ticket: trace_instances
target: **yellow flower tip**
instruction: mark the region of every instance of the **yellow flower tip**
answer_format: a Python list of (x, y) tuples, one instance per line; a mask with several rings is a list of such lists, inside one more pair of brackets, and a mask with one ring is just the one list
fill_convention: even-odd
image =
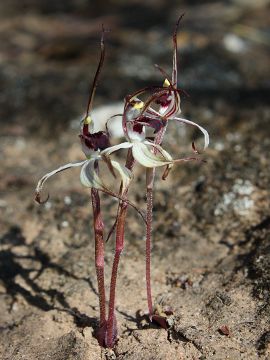
[(163, 87), (169, 87), (170, 85), (170, 83), (168, 79), (166, 78), (163, 84)]
[(142, 101), (137, 101), (133, 104), (133, 108), (137, 110), (142, 109), (144, 105), (144, 102)]
[(83, 124), (86, 125), (87, 125), (91, 124), (92, 120), (91, 116), (89, 114), (84, 120)]

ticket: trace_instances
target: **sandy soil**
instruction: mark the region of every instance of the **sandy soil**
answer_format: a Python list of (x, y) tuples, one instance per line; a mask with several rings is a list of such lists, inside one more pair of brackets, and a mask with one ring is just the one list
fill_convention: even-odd
[[(220, 39), (231, 31), (236, 22), (256, 27), (256, 21), (263, 25), (267, 2), (262, 2), (262, 8), (250, 9), (233, 4), (228, 8), (221, 2), (211, 5), (212, 26), (221, 32), (200, 32), (200, 26), (205, 20), (198, 4), (193, 7), (182, 42), (184, 49), (192, 38), (194, 48), (185, 50), (183, 64), (183, 81), (187, 84), (195, 83), (191, 99), (182, 102), (185, 115), (193, 120), (197, 119), (210, 131), (211, 147), (203, 156), (206, 164), (190, 163), (175, 167), (165, 183), (157, 177), (155, 197), (153, 238), (153, 293), (156, 307), (171, 306), (174, 311), (168, 332), (149, 323), (144, 315), (147, 310), (144, 276), (144, 227), (138, 215), (131, 208), (128, 214), (125, 251), (122, 257), (117, 292), (118, 342), (113, 350), (100, 349), (93, 334), (97, 327), (98, 305), (94, 264), (94, 246), (89, 192), (79, 184), (79, 169), (68, 171), (49, 182), (50, 201), (42, 207), (33, 202), (34, 187), (40, 176), (62, 164), (83, 158), (77, 137), (78, 129), (74, 118), (82, 112), (83, 95), (88, 83), (88, 51), (71, 60), (65, 51), (62, 58), (50, 61), (50, 54), (55, 54), (62, 36), (73, 51), (74, 43), (62, 28), (59, 38), (50, 36), (48, 23), (44, 21), (41, 33), (53, 47), (35, 47), (39, 37), (33, 19), (47, 16), (29, 12), (32, 22), (11, 14), (2, 25), (11, 34), (9, 40), (2, 34), (1, 76), (6, 87), (1, 100), (3, 113), (1, 117), (0, 220), (0, 357), (4, 360), (28, 360), (163, 359), (232, 359), (270, 359), (269, 301), (270, 277), (269, 150), (269, 108), (266, 95), (266, 44), (247, 40), (249, 49), (236, 54), (221, 46)], [(122, 54), (125, 45), (141, 50), (135, 38), (127, 45), (127, 35), (133, 28), (111, 36), (123, 46), (122, 50), (111, 49), (112, 66), (119, 71), (109, 75), (110, 65), (105, 72), (114, 85), (121, 70), (128, 84), (110, 89), (107, 78), (96, 103), (105, 102), (106, 97), (113, 101), (126, 91), (125, 86), (134, 85), (133, 69), (125, 70), (128, 64)], [(171, 125), (166, 143), (167, 149), (176, 155), (190, 152), (190, 141), (200, 134)], [(145, 206), (143, 170), (139, 167), (130, 198), (141, 207)], [(103, 195), (104, 213), (108, 231), (113, 221), (116, 205), (115, 201)], [(113, 237), (106, 245), (106, 273), (108, 290), (114, 243)], [(146, 42), (152, 44), (163, 33), (147, 32)], [(87, 42), (83, 34), (93, 31), (80, 21), (81, 43)], [(199, 82), (212, 73), (212, 82), (208, 87)], [(170, 53), (170, 31), (165, 36), (167, 46), (166, 55)], [(220, 10), (227, 20), (218, 23)], [(179, 7), (175, 6), (170, 11), (170, 20)], [(191, 27), (198, 13), (197, 29)], [(20, 49), (16, 61), (13, 56), (16, 47)], [(95, 66), (95, 57), (92, 53), (91, 67)], [(17, 38), (22, 28), (24, 37)], [(149, 79), (155, 79), (150, 71)]]

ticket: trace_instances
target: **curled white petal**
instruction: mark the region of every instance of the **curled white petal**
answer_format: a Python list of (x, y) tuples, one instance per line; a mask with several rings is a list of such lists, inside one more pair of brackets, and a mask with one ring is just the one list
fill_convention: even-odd
[(164, 158), (165, 159), (169, 161), (170, 162), (174, 161), (173, 160), (172, 156), (163, 148), (159, 145), (154, 143), (147, 140), (143, 142), (145, 143), (144, 144), (148, 145), (154, 148), (155, 150), (156, 148), (156, 152), (161, 153)]
[[(110, 190), (106, 184), (103, 180), (103, 179), (98, 173), (96, 167), (95, 169), (95, 164), (96, 160), (91, 160), (87, 161), (82, 168), (81, 172), (80, 177), (81, 182), (84, 186), (94, 188), (100, 190), (106, 190), (110, 191)], [(111, 161), (111, 164), (115, 170), (119, 173), (121, 181), (123, 186), (122, 187), (123, 191), (128, 187), (130, 182), (132, 179), (132, 174), (130, 170), (129, 170), (124, 166), (115, 161)]]
[(124, 192), (128, 187), (133, 176), (131, 171), (124, 166), (119, 163), (116, 161), (111, 161), (112, 166), (117, 170), (120, 175), (122, 183), (122, 192)]
[[(142, 165), (146, 167), (151, 168), (167, 165), (172, 164), (173, 160), (169, 153), (168, 153), (160, 146), (147, 141), (143, 142), (135, 142), (133, 143), (132, 152), (134, 159)], [(157, 148), (157, 154), (156, 154), (149, 149), (149, 145), (150, 146)]]
[(100, 154), (103, 155), (109, 155), (116, 151), (120, 149), (128, 148), (132, 147), (132, 143), (128, 142), (125, 142), (123, 143), (109, 147), (103, 150)]
[(85, 160), (80, 162), (74, 163), (69, 163), (58, 168), (48, 173), (41, 178), (38, 182), (36, 189), (36, 199), (40, 199), (40, 194), (43, 188), (45, 182), (52, 176), (58, 173), (68, 169), (70, 168), (77, 167), (81, 166), (87, 162), (87, 160)]
[(196, 123), (186, 119), (174, 117), (175, 118), (169, 119), (171, 120), (175, 120), (182, 123), (196, 127), (203, 133), (204, 137), (204, 150), (208, 147), (209, 143), (209, 135), (207, 131), (202, 127)]
[(83, 166), (81, 170), (80, 178), (81, 182), (84, 186), (93, 188), (98, 189), (103, 189), (105, 186), (102, 180), (96, 171), (95, 166), (96, 159), (90, 159), (90, 160), (86, 162)]

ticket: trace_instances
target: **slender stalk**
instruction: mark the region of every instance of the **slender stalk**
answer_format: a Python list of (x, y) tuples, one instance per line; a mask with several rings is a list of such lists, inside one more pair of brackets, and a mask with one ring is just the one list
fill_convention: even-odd
[(116, 239), (115, 254), (113, 262), (111, 280), (110, 288), (109, 311), (107, 327), (107, 339), (106, 344), (109, 348), (113, 347), (117, 334), (115, 312), (115, 303), (116, 285), (118, 268), (121, 254), (123, 250), (124, 246), (124, 233), (125, 221), (127, 210), (127, 203), (122, 203), (120, 209), (116, 229)]
[(89, 115), (92, 108), (92, 106), (96, 90), (98, 83), (98, 81), (101, 71), (104, 61), (105, 57), (105, 53), (104, 36), (105, 31), (103, 27), (102, 28), (102, 32), (100, 46), (101, 51), (100, 53), (100, 57), (97, 69), (94, 77), (93, 84), (91, 85), (89, 98), (88, 100), (86, 113), (86, 117)]
[(104, 333), (102, 333), (102, 329), (106, 324), (106, 299), (104, 277), (104, 239), (103, 235), (104, 231), (104, 226), (101, 215), (100, 206), (100, 199), (99, 194), (97, 189), (91, 188), (91, 196), (93, 211), (94, 228), (95, 238), (95, 263), (99, 297), (100, 319), (99, 326), (100, 330), (97, 336), (101, 347), (104, 343)]
[[(117, 330), (115, 312), (115, 305), (116, 285), (118, 268), (120, 260), (120, 257), (124, 247), (124, 239), (125, 221), (128, 207), (128, 203), (123, 200), (120, 204), (116, 226), (116, 233), (115, 252), (112, 269), (110, 288), (109, 308), (107, 326), (107, 332), (106, 347), (112, 348), (115, 342), (117, 334)], [(127, 155), (126, 166), (128, 169), (132, 170), (135, 162), (134, 161), (131, 151), (129, 150)], [(123, 199), (127, 198), (128, 190), (127, 188), (122, 195)], [(121, 193), (121, 187), (120, 190)]]
[[(147, 168), (146, 171), (146, 198), (147, 202), (146, 225), (146, 245), (145, 249), (146, 281), (146, 287), (148, 308), (150, 320), (152, 320), (153, 312), (153, 306), (151, 284), (151, 258), (152, 236), (152, 224), (153, 214), (152, 216), (153, 208), (153, 191), (155, 175), (155, 168)], [(155, 139), (156, 144), (160, 145), (162, 141), (165, 134), (166, 128), (166, 126), (160, 130), (157, 135)], [(156, 153), (157, 149), (154, 149), (154, 153)]]
[(146, 194), (147, 198), (147, 203), (146, 226), (146, 251), (145, 255), (146, 263), (146, 284), (147, 296), (148, 308), (150, 320), (152, 319), (153, 312), (153, 308), (151, 288), (151, 243), (152, 225), (152, 221), (153, 199), (153, 188), (155, 173), (155, 169), (151, 168), (146, 170), (146, 186), (147, 190)]
[[(146, 218), (147, 222), (146, 227), (146, 252), (145, 256), (146, 260), (146, 282), (147, 298), (149, 314), (150, 320), (152, 320), (153, 312), (153, 307), (151, 287), (151, 259), (152, 227), (153, 196), (153, 190), (155, 174), (155, 168), (151, 169), (146, 169), (146, 185), (147, 207), (147, 211)], [(173, 36), (173, 63), (172, 80), (172, 84), (176, 89), (177, 87), (177, 31), (181, 20), (184, 15), (183, 13), (178, 19), (175, 28)], [(166, 131), (167, 123), (157, 134), (155, 138), (155, 144), (160, 145), (162, 142)], [(148, 102), (144, 110), (150, 105), (154, 98), (150, 98), (150, 102)], [(164, 73), (163, 69), (157, 66), (162, 73)], [(152, 151), (156, 154), (157, 148)], [(164, 74), (167, 79), (168, 77)]]

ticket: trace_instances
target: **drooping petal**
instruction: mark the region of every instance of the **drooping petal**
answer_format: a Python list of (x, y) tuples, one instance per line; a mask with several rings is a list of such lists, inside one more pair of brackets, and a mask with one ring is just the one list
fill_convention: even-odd
[(152, 147), (153, 147), (155, 153), (159, 153), (163, 155), (162, 156), (166, 159), (168, 159), (168, 161), (172, 161), (173, 160), (171, 155), (164, 149), (163, 150), (162, 146), (151, 141), (147, 140), (143, 142), (145, 143), (144, 144), (148, 145)]
[[(142, 165), (146, 167), (151, 168), (167, 165), (172, 164), (173, 162), (172, 158), (168, 152), (167, 152), (158, 145), (145, 141), (146, 142), (135, 142), (133, 143), (132, 152), (134, 159)], [(155, 154), (151, 150), (150, 146), (157, 148), (158, 150), (157, 154)]]
[(146, 222), (145, 215), (143, 211), (142, 211), (134, 204), (125, 197), (124, 193), (129, 184), (132, 179), (132, 175), (131, 171), (124, 166), (120, 164), (115, 161), (111, 161), (112, 165), (119, 174), (122, 182), (122, 193), (116, 193), (109, 189), (101, 178), (98, 172), (98, 168), (97, 164), (98, 158), (95, 159), (87, 160), (82, 168), (80, 178), (83, 185), (87, 187), (93, 187), (102, 192), (117, 199), (126, 203), (136, 210), (142, 218), (144, 222)]
[[(103, 178), (99, 173), (97, 167), (97, 159), (89, 160), (82, 168), (80, 178), (82, 184), (87, 187), (95, 188), (99, 190), (106, 191), (110, 191), (110, 190), (104, 181)], [(129, 184), (132, 179), (132, 175), (131, 171), (124, 166), (115, 161), (111, 161), (111, 166), (119, 173), (123, 191), (127, 188)]]
[(109, 155), (116, 151), (120, 149), (126, 149), (132, 147), (132, 143), (129, 142), (125, 142), (123, 143), (109, 147), (101, 152), (101, 155)]
[(80, 178), (81, 182), (84, 186), (93, 188), (98, 189), (103, 189), (105, 186), (101, 178), (97, 172), (96, 165), (97, 159), (89, 159), (83, 166), (81, 170)]
[(41, 193), (43, 189), (44, 185), (45, 182), (52, 176), (58, 173), (73, 167), (77, 167), (81, 166), (87, 162), (87, 160), (82, 161), (77, 163), (69, 163), (58, 168), (48, 173), (41, 178), (38, 183), (35, 192), (35, 200), (39, 203), (43, 203), (47, 201), (42, 201), (41, 198)]
[(122, 183), (122, 193), (126, 192), (125, 191), (128, 187), (133, 177), (132, 172), (124, 166), (119, 163), (116, 161), (111, 161), (112, 166), (117, 170), (120, 176)]
[(209, 135), (207, 131), (202, 127), (196, 123), (192, 121), (186, 119), (175, 117), (169, 120), (176, 120), (178, 122), (182, 123), (196, 127), (203, 133), (204, 137), (204, 150), (208, 147), (209, 143)]

